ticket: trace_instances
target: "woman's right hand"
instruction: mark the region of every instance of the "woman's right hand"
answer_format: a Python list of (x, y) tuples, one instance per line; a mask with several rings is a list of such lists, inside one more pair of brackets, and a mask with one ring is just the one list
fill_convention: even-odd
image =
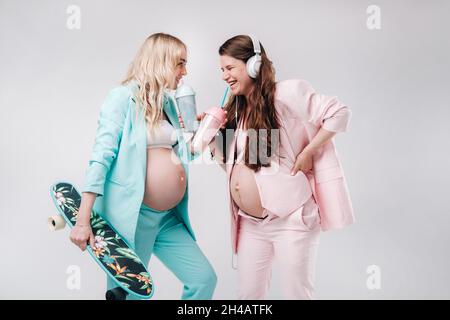
[(70, 236), (70, 240), (83, 251), (85, 251), (88, 243), (90, 244), (91, 249), (93, 249), (95, 244), (95, 238), (91, 228), (90, 224), (83, 225), (79, 225), (75, 224), (75, 225), (71, 231)]
[(205, 111), (204, 113), (203, 111), (201, 114), (196, 116), (197, 120), (198, 121), (202, 121), (203, 119), (206, 115)]

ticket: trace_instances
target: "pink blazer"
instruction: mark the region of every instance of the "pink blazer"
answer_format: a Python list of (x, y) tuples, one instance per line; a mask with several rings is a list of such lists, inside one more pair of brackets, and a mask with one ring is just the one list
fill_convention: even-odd
[[(262, 167), (255, 177), (259, 190), (263, 207), (278, 216), (284, 216), (290, 214), (304, 204), (313, 194), (319, 208), (321, 228), (323, 231), (345, 227), (354, 222), (353, 210), (345, 178), (333, 140), (329, 140), (313, 157), (313, 171), (306, 175), (300, 170), (295, 176), (291, 176), (289, 171), (282, 169), (276, 174), (271, 174), (272, 167)], [(332, 132), (346, 132), (351, 116), (351, 111), (335, 97), (326, 96), (318, 93), (304, 80), (294, 79), (277, 83), (275, 99), (275, 106), (281, 121), (280, 136), (280, 142), (287, 151), (290, 168), (295, 162), (296, 157), (313, 138), (321, 127)], [(238, 209), (229, 193), (231, 220), (231, 236), (233, 252), (237, 252), (239, 222), (241, 218), (238, 214)], [(230, 145), (225, 166), (229, 191), (231, 174), (233, 166), (235, 137)]]

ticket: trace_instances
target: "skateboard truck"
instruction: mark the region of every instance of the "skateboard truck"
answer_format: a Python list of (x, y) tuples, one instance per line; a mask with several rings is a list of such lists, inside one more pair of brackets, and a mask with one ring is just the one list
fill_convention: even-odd
[(125, 290), (120, 287), (116, 287), (116, 288), (109, 290), (105, 293), (106, 300), (126, 300), (126, 297), (128, 294)]

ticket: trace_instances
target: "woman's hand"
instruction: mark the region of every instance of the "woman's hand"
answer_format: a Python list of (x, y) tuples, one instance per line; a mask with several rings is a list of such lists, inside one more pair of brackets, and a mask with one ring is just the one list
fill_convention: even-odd
[(199, 115), (197, 115), (197, 119), (198, 121), (202, 121), (206, 114), (207, 113), (203, 112)]
[(87, 246), (88, 241), (92, 250), (93, 249), (95, 244), (95, 239), (90, 225), (88, 224), (84, 225), (78, 224), (77, 223), (71, 231), (70, 236), (70, 240), (83, 251), (85, 251)]
[(299, 170), (303, 172), (305, 174), (311, 170), (313, 165), (313, 153), (306, 149), (304, 149), (297, 157), (294, 165), (291, 171), (291, 175), (296, 175)]
[(81, 201), (79, 209), (77, 216), (77, 221), (74, 227), (71, 231), (70, 236), (70, 240), (76, 245), (83, 251), (85, 252), (88, 240), (92, 250), (95, 244), (95, 239), (91, 227), (90, 222), (90, 218), (94, 202), (97, 196), (97, 194), (90, 192), (83, 192)]

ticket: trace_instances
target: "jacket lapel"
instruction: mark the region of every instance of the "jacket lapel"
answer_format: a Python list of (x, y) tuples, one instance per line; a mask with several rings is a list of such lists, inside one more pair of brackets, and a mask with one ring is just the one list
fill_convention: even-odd
[(131, 105), (129, 109), (131, 114), (131, 125), (133, 129), (134, 135), (133, 139), (136, 146), (137, 152), (140, 160), (142, 172), (145, 177), (146, 169), (147, 155), (146, 151), (147, 137), (145, 120), (144, 115), (142, 108), (137, 108), (136, 100), (132, 96), (130, 103)]
[(236, 136), (234, 133), (233, 138), (230, 147), (228, 150), (228, 155), (226, 160), (225, 158), (226, 164), (228, 181), (230, 182), (231, 175), (232, 169), (234, 165), (234, 160), (236, 141)]
[(180, 129), (180, 126), (178, 122), (178, 118), (175, 111), (175, 107), (173, 102), (172, 99), (165, 94), (164, 96), (163, 109), (165, 112), (169, 120), (169, 121), (175, 129)]
[(280, 121), (280, 126), (281, 124), (279, 131), (280, 131), (279, 142), (287, 152), (289, 156), (293, 161), (294, 164), (296, 160), (296, 155), (295, 155), (292, 147), (292, 143), (289, 138), (289, 135), (286, 133), (290, 131), (289, 130), (288, 121), (286, 121), (285, 114), (278, 108), (280, 107), (276, 102), (275, 105), (277, 109), (277, 114)]

